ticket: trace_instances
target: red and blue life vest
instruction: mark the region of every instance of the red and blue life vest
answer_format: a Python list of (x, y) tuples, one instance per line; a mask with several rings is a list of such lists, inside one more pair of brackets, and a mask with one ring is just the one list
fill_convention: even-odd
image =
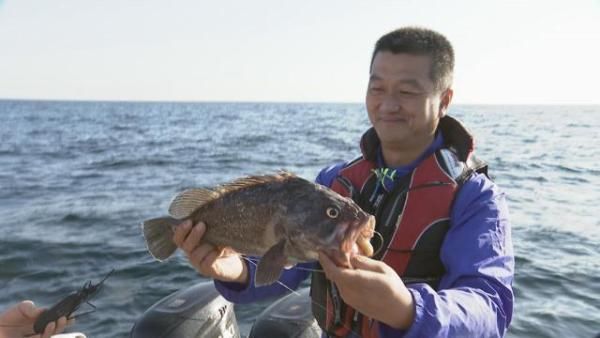
[[(406, 284), (418, 282), (427, 283), (435, 289), (446, 270), (440, 258), (440, 250), (446, 233), (450, 226), (450, 213), (455, 196), (464, 181), (475, 171), (487, 174), (487, 165), (472, 156), (473, 146), (473, 138), (458, 120), (445, 115), (440, 121), (438, 128), (444, 138), (444, 146), (428, 156), (413, 169), (411, 173), (401, 178), (390, 191), (378, 187), (380, 180), (376, 157), (379, 147), (379, 139), (372, 128), (363, 135), (361, 142), (362, 156), (341, 169), (331, 185), (331, 189), (344, 196), (351, 197), (362, 209), (376, 216), (376, 229), (382, 236), (372, 238), (372, 244), (376, 253), (374, 258), (381, 260), (394, 269)], [(335, 284), (326, 279), (323, 273), (312, 273), (311, 296), (313, 300), (313, 313), (322, 329), (332, 337), (344, 337), (353, 332), (358, 333), (363, 337), (378, 337), (377, 323), (344, 303), (337, 291)]]

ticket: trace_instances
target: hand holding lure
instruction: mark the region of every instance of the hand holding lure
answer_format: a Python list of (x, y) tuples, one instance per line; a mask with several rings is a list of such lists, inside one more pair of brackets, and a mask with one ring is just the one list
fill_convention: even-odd
[(49, 309), (44, 311), (38, 318), (34, 324), (34, 332), (38, 334), (42, 333), (47, 324), (55, 321), (64, 316), (70, 319), (96, 311), (93, 310), (73, 316), (71, 316), (79, 307), (82, 303), (86, 303), (94, 309), (97, 308), (88, 301), (92, 296), (100, 290), (104, 282), (114, 271), (113, 268), (99, 283), (95, 284), (91, 283), (91, 281), (86, 282), (81, 289), (68, 295)]

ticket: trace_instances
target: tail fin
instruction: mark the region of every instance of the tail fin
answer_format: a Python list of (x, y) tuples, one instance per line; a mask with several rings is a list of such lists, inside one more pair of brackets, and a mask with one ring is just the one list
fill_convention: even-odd
[(142, 223), (143, 234), (146, 242), (147, 247), (153, 257), (159, 261), (163, 261), (172, 255), (176, 251), (177, 247), (172, 238), (174, 234), (173, 227), (181, 223), (183, 221), (167, 216), (158, 218), (147, 220)]

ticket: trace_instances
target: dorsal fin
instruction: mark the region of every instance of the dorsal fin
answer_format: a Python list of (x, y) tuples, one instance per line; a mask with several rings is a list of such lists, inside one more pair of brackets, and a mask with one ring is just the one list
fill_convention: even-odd
[(195, 188), (186, 190), (177, 195), (172, 202), (169, 208), (169, 214), (173, 217), (180, 220), (189, 216), (198, 208), (227, 194), (254, 186), (276, 182), (283, 182), (290, 179), (299, 177), (287, 171), (281, 171), (275, 174), (247, 176), (216, 187), (212, 190), (199, 188)]
[(290, 179), (297, 178), (295, 174), (285, 171), (281, 171), (275, 174), (265, 175), (256, 175), (244, 177), (228, 183), (218, 186), (214, 190), (220, 196), (234, 192), (243, 189), (259, 185), (277, 182), (283, 182)]
[(176, 219), (183, 219), (191, 215), (199, 207), (221, 196), (216, 192), (211, 190), (198, 188), (193, 189), (189, 189), (182, 192), (176, 196), (169, 207), (169, 214)]

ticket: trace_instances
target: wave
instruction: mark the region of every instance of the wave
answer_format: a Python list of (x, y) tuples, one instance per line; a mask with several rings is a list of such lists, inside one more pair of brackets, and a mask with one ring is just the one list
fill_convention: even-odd
[(121, 169), (141, 167), (154, 166), (159, 166), (157, 167), (172, 165), (178, 162), (164, 159), (154, 159), (130, 159), (108, 160), (103, 160), (91, 163), (89, 166), (90, 168), (103, 169)]

